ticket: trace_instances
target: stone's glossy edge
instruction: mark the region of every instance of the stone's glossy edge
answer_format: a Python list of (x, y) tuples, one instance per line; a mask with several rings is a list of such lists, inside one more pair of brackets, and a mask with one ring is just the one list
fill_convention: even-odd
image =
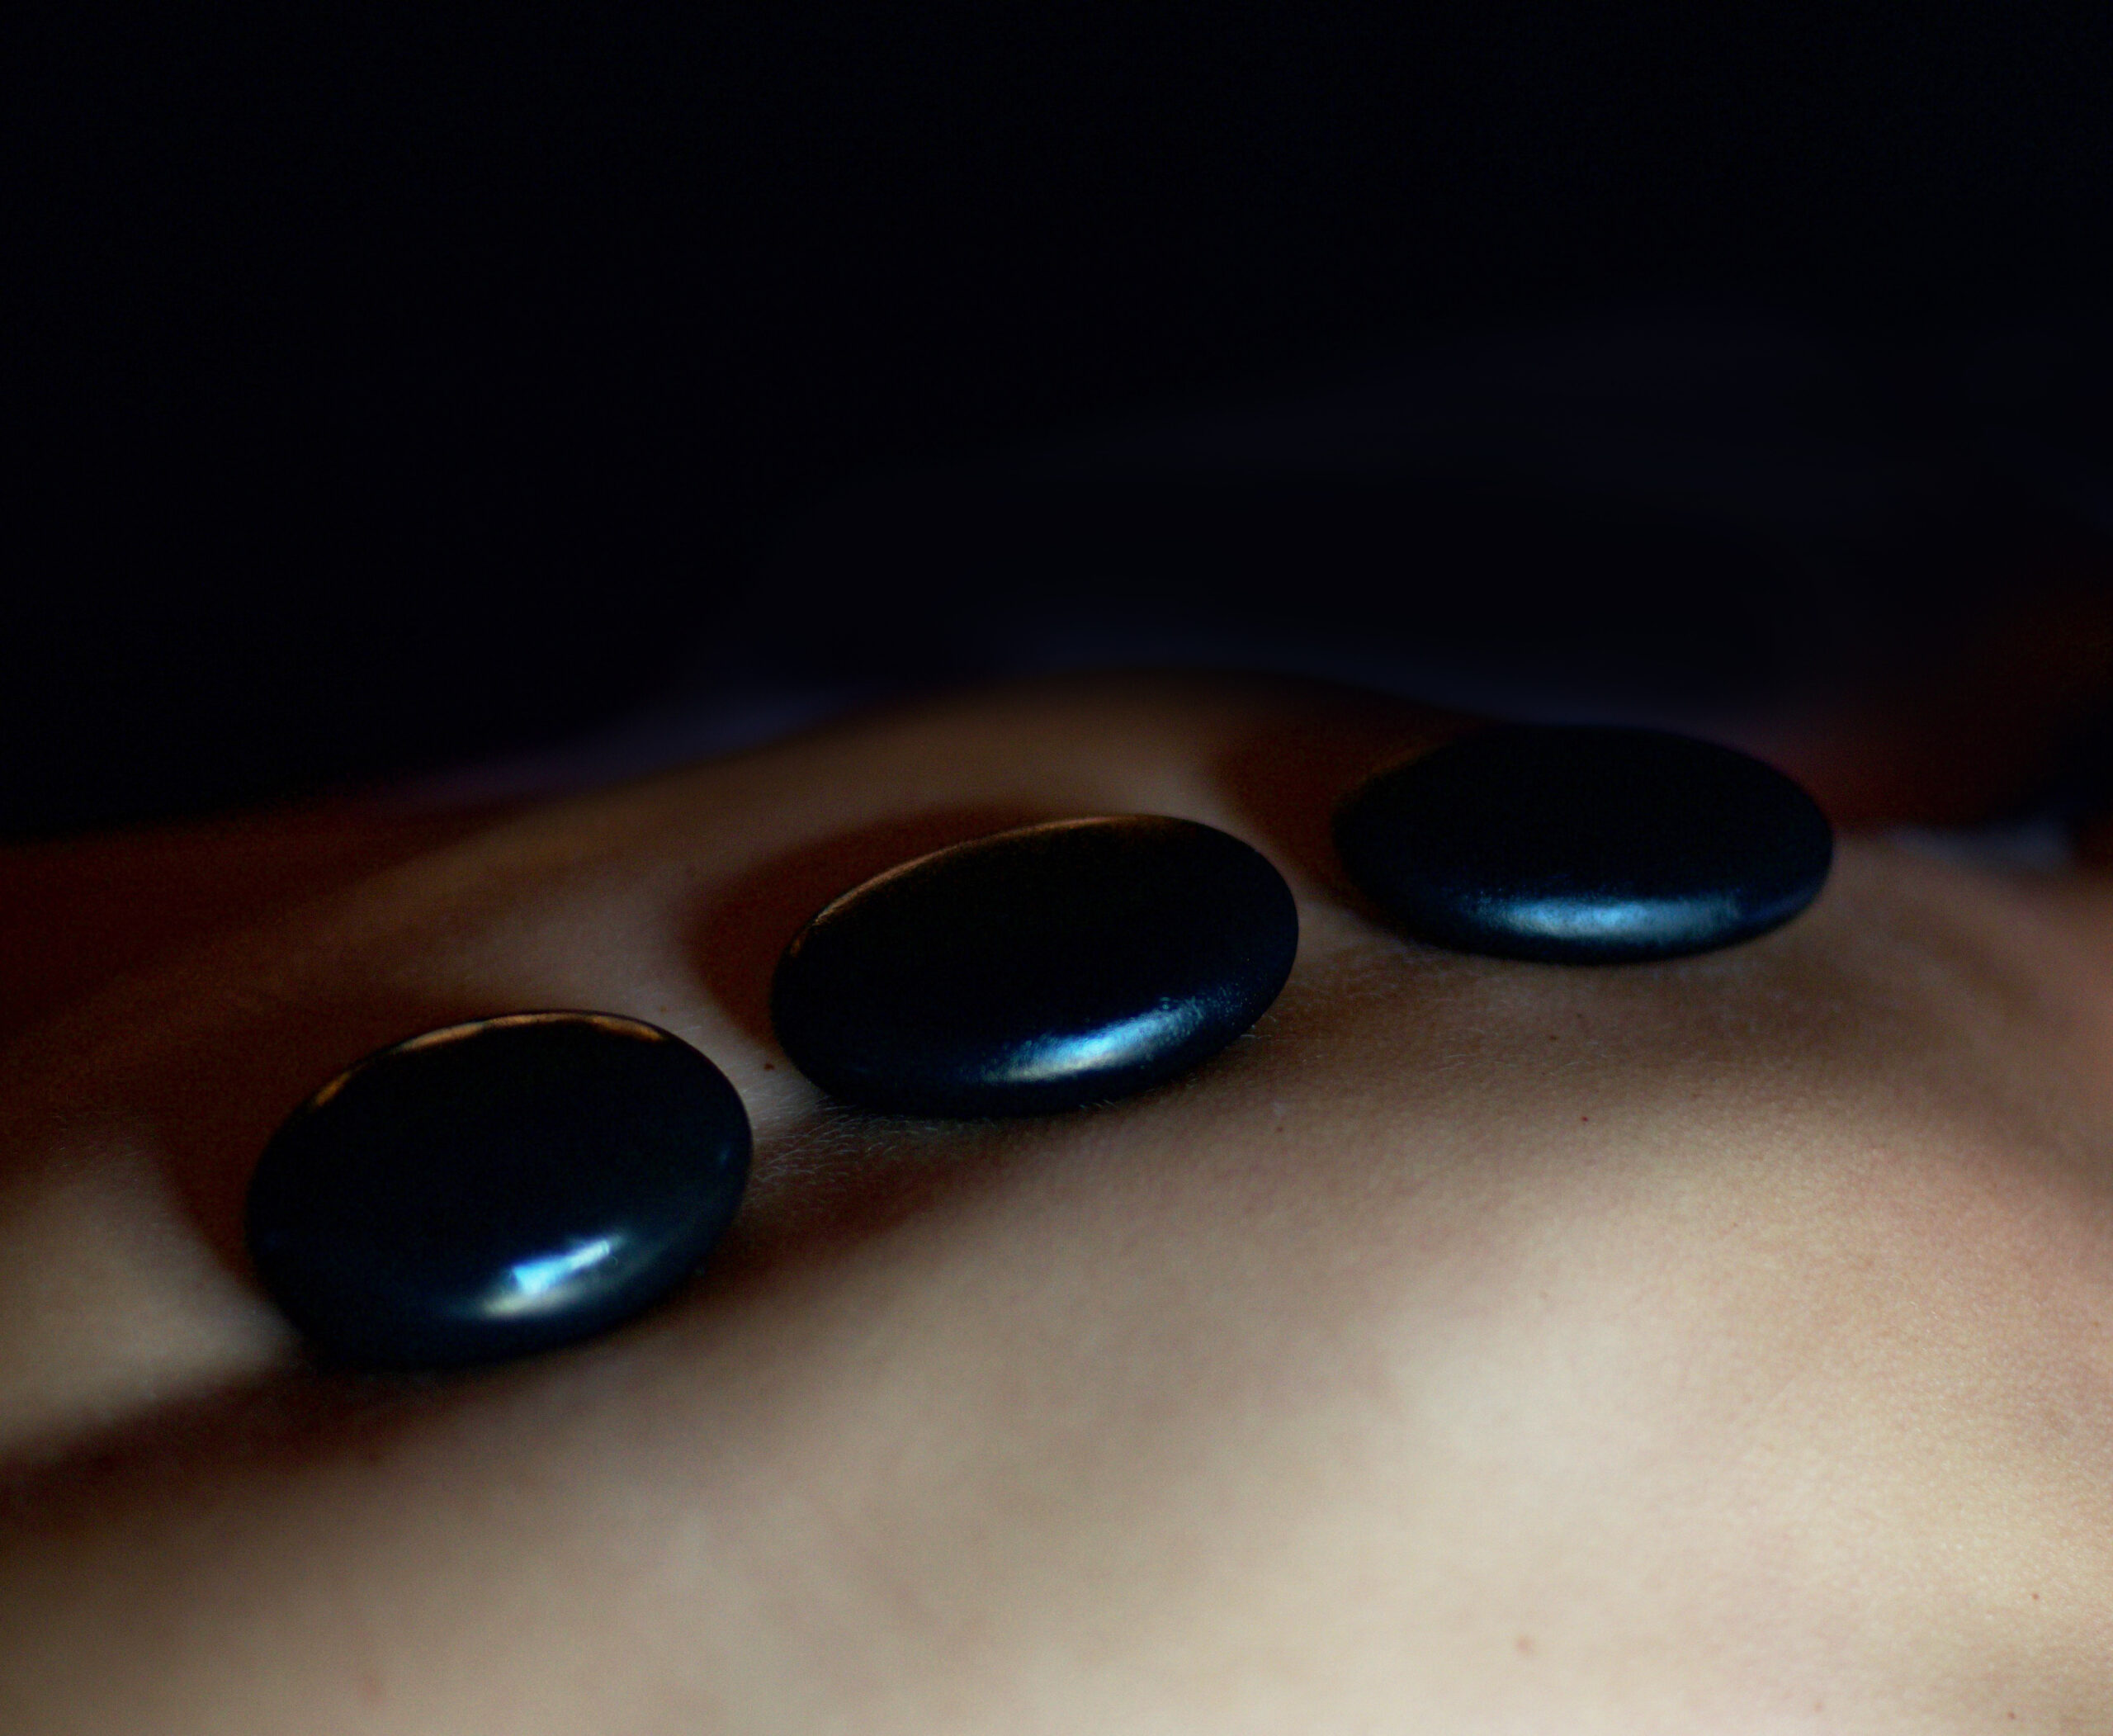
[[(1003, 1119), (1064, 1113), (1118, 1100), (1170, 1081), (1203, 1064), (1247, 1031), (1279, 996), (1296, 961), (1298, 928), (1296, 899), (1273, 863), (1243, 840), (1201, 822), (1152, 814), (1075, 816), (985, 835), (891, 867), (831, 899), (788, 944), (773, 980), (770, 1000), (773, 1027), (786, 1052), (801, 1072), (839, 1102), (874, 1113), (934, 1119)], [(891, 1075), (887, 1070), (840, 1068), (827, 1060), (825, 1046), (806, 1043), (789, 992), (809, 937), (833, 916), (877, 890), (935, 862), (1001, 844), (1007, 840), (1108, 822), (1149, 821), (1194, 829), (1236, 846), (1266, 872), (1280, 901), (1282, 956), (1253, 992), (1236, 998), (1217, 1019), (1202, 1019), (1192, 1037), (1149, 1063), (1034, 1084), (995, 1086), (927, 1085)], [(1082, 1076), (1091, 1089), (1080, 1090)]]
[(1817, 885), (1809, 892), (1742, 913), (1728, 923), (1711, 922), (1695, 910), (1696, 901), (1656, 900), (1634, 918), (1628, 938), (1584, 937), (1531, 927), (1500, 917), (1478, 926), (1463, 920), (1455, 908), (1436, 901), (1411, 909), (1405, 899), (1385, 907), (1397, 925), (1416, 938), (1454, 951), (1524, 963), (1582, 966), (1620, 966), (1692, 957), (1746, 944), (1786, 924), (1808, 907), (1821, 888)]
[(943, 1119), (1009, 1119), (1061, 1114), (1111, 1104), (1170, 1081), (1203, 1065), (1250, 1028), (1280, 994), (1289, 972), (1267, 992), (1244, 999), (1221, 1020), (1198, 1021), (1198, 1029), (1188, 1041), (1160, 1054), (1152, 1062), (1023, 1084), (924, 1086), (872, 1071), (834, 1068), (794, 1058), (801, 1071), (838, 1102), (868, 1112), (905, 1117)]
[[(549, 1009), (513, 1013), (437, 1028), (371, 1052), (345, 1068), (290, 1114), (268, 1140), (251, 1179), (245, 1201), (243, 1244), (257, 1276), (281, 1313), (295, 1327), (318, 1360), (327, 1365), (400, 1372), (473, 1366), (532, 1355), (598, 1336), (654, 1306), (693, 1275), (735, 1218), (749, 1180), (753, 1154), (753, 1132), (739, 1093), (711, 1058), (672, 1032), (627, 1015), (572, 1009)], [(484, 1031), (560, 1022), (623, 1030), (669, 1044), (693, 1058), (728, 1109), (730, 1138), (717, 1161), (727, 1172), (725, 1210), (692, 1225), (690, 1234), (674, 1245), (686, 1249), (687, 1257), (667, 1261), (652, 1281), (615, 1291), (598, 1306), (557, 1321), (546, 1316), (510, 1330), (486, 1323), (470, 1332), (454, 1324), (426, 1328), (376, 1316), (366, 1334), (342, 1330), (312, 1280), (281, 1268), (258, 1223), (259, 1197), (274, 1184), (275, 1153), (364, 1072), (396, 1055), (440, 1046)]]
[[(1562, 932), (1554, 919), (1540, 926), (1523, 925), (1505, 912), (1505, 901), (1483, 898), (1458, 887), (1435, 896), (1397, 882), (1377, 827), (1364, 823), (1373, 803), (1394, 781), (1411, 775), (1431, 754), (1387, 768), (1368, 778), (1337, 806), (1331, 828), (1337, 854), (1352, 882), (1396, 925), (1416, 938), (1454, 951), (1520, 962), (1576, 966), (1611, 966), (1662, 962), (1742, 945), (1783, 926), (1806, 910), (1822, 891), (1831, 873), (1835, 847), (1832, 825), (1808, 792), (1785, 774), (1763, 761), (1718, 743), (1674, 736), (1708, 746), (1770, 774), (1798, 818), (1810, 863), (1803, 876), (1777, 897), (1759, 900), (1725, 916), (1723, 898), (1642, 899), (1630, 919), (1632, 938)], [(1667, 731), (1636, 731), (1638, 734), (1672, 736)], [(1533, 726), (1493, 726), (1505, 730)]]

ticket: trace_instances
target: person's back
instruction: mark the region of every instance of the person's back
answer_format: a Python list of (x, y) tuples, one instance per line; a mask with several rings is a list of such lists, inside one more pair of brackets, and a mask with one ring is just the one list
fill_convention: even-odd
[[(1851, 831), (1813, 908), (1752, 944), (1674, 963), (1594, 969), (1478, 959), (1401, 939), (1349, 892), (1326, 846), (1330, 808), (1367, 771), (1432, 740), (1430, 714), (1302, 684), (1188, 679), (1065, 681), (958, 698), (515, 817), (111, 986), (17, 1040), (0, 1084), (0, 1417), (12, 1473), (0, 1543), (0, 1724), (22, 1732), (1137, 1732), (2101, 1730), (2113, 1684), (2113, 884), (2090, 872), (1964, 866)], [(676, 1302), (592, 1344), (462, 1376), (360, 1377), (310, 1368), (243, 1268), (237, 1218), (248, 1169), (278, 1116), (366, 1049), (459, 1016), (558, 1005), (624, 1010), (688, 1036), (740, 1087), (759, 1135), (754, 1185), (721, 1256)], [(823, 899), (905, 855), (1023, 819), (1108, 811), (1168, 812), (1226, 828), (1268, 854), (1300, 896), (1301, 953), (1288, 989), (1251, 1034), (1194, 1076), (1119, 1105), (1009, 1123), (904, 1121), (828, 1106), (776, 1051), (762, 1005), (776, 952)]]

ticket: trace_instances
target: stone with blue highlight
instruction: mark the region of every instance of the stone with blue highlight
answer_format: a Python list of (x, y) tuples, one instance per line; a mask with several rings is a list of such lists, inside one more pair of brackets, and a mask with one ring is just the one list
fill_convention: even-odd
[(1351, 881), (1390, 920), (1410, 934), (1458, 951), (1544, 963), (1605, 964), (1670, 958), (1736, 945), (1776, 928), (1803, 911), (1823, 887), (1832, 861), (1832, 829), (1811, 797), (1782, 773), (1736, 750), (1666, 731), (1619, 726), (1502, 725), (1481, 729), (1369, 780), (1341, 806), (1334, 825), (1337, 851)]
[(976, 839), (900, 866), (845, 893), (818, 914), (787, 948), (773, 981), (771, 1011), (779, 1039), (794, 1064), (839, 1100), (882, 1112), (939, 1117), (1009, 1116), (1066, 1110), (1140, 1092), (1196, 1067), (1247, 1029), (1280, 992), (1292, 967), (1298, 939), (1295, 903), (1280, 873), (1252, 847), (1208, 825), (1163, 816), (1118, 816), (1060, 821)]
[(258, 1274), (283, 1312), (326, 1360), (369, 1367), (429, 1368), (494, 1360), (547, 1349), (604, 1330), (663, 1297), (697, 1268), (734, 1218), (748, 1177), (751, 1133), (739, 1095), (711, 1061), (671, 1034), (631, 1019), (595, 1012), (557, 1011), (516, 1014), (433, 1030), (371, 1056), (325, 1086), (291, 1115), (269, 1142), (252, 1180), (247, 1205), (247, 1243)]

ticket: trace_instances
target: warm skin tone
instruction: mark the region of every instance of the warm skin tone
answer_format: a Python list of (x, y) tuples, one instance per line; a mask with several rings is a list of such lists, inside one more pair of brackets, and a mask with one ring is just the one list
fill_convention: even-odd
[[(1670, 965), (1584, 971), (1466, 958), (1397, 939), (1336, 882), (1324, 844), (1327, 808), (1364, 771), (1439, 739), (1444, 720), (1292, 686), (1183, 682), (1061, 684), (961, 699), (507, 820), (146, 967), (22, 1035), (0, 1073), (0, 1727), (16, 1733), (834, 1734), (1553, 1732), (2101, 1731), (2113, 1685), (2113, 882), (1956, 867), (1855, 838), (1808, 915), (1750, 947)], [(738, 1227), (705, 1275), (656, 1313), (576, 1350), (446, 1379), (313, 1371), (245, 1273), (238, 1221), (248, 1166), (280, 1115), (366, 1049), (457, 1017), (542, 1005), (612, 1009), (667, 1025), (721, 1064), (756, 1123), (758, 1171)], [(774, 1050), (759, 1014), (771, 958), (806, 913), (866, 873), (940, 843), (1037, 816), (1133, 810), (1204, 820), (1263, 849), (1299, 894), (1303, 940), (1292, 984), (1252, 1034), (1185, 1081), (1108, 1109), (1009, 1124), (900, 1123), (826, 1107)]]

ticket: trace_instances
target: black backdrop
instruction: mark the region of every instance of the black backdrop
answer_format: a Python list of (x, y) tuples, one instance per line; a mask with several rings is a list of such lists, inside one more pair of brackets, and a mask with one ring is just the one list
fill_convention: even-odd
[[(976, 648), (919, 659), (1002, 565), (1018, 478), (987, 486), (988, 454), (1316, 385), (1425, 345), (1572, 317), (1680, 319), (1702, 307), (1795, 330), (1829, 357), (1830, 401), (1903, 439), (2008, 419), (2070, 456), (2101, 455), (2098, 235), (2111, 214), (2106, 33), (1935, 5), (1886, 27), (1829, 7), (1690, 7), (1652, 17), (1473, 3), (1422, 8), (857, 7), (777, 1), (663, 10), (560, 5), (43, 11), (7, 23), (7, 456), (4, 827), (20, 835), (252, 802), (565, 736), (702, 667), (853, 680), (974, 664)], [(1456, 546), (1518, 518), (1501, 488), (1463, 521), (1441, 478), (1387, 492), (1279, 491), (1267, 535), (1207, 536), (1217, 498), (1137, 503), (1132, 481), (1100, 488), (1056, 554), (1044, 537), (1017, 583), (1061, 591), (1119, 548), (1157, 550), (1109, 593), (1164, 584), (1165, 612), (1210, 614), (1217, 567), (1261, 631), (1283, 627), (1270, 575), (1315, 523), (1345, 526), (1320, 564), (1380, 536)], [(1560, 525), (1514, 536), (1503, 608), (1448, 615), (1444, 638), (1502, 637), (1526, 618), (1640, 624), (1664, 617), (1679, 551), (1624, 589), (1628, 555), (1577, 556)], [(1737, 610), (1692, 612), (1662, 656), (1693, 659), (1851, 580), (1745, 576)], [(1293, 588), (1354, 631), (1362, 586)], [(2000, 485), (1974, 523), (2033, 520)], [(1395, 599), (1387, 630), (1413, 640), (1417, 613)], [(1924, 543), (1971, 547), (1943, 524)]]

